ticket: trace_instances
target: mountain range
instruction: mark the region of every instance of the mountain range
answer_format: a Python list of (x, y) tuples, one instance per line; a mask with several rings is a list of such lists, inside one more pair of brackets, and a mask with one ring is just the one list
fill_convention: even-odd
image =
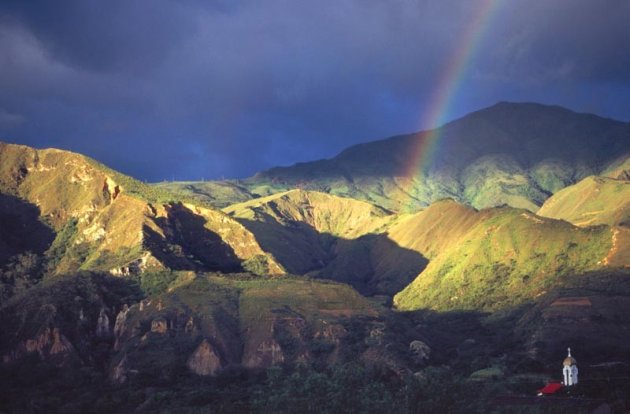
[[(67, 408), (79, 410), (93, 400), (114, 410), (157, 409), (162, 398), (171, 409), (216, 404), (238, 411), (270, 403), (267, 398), (251, 399), (251, 387), (260, 387), (268, 398), (276, 398), (297, 365), (311, 368), (322, 382), (336, 380), (329, 368), (349, 366), (373, 370), (372, 382), (356, 385), (373, 397), (394, 396), (395, 383), (413, 377), (415, 398), (427, 389), (427, 375), (433, 372), (443, 385), (475, 390), (469, 397), (479, 404), (485, 382), (474, 382), (488, 373), (517, 384), (516, 374), (533, 384), (555, 373), (547, 365), (573, 343), (590, 362), (592, 375), (600, 375), (597, 364), (630, 364), (626, 315), (630, 307), (630, 124), (556, 107), (526, 103), (499, 103), (432, 130), (351, 146), (332, 159), (273, 168), (245, 180), (144, 184), (82, 155), (59, 150), (0, 143), (0, 249), (1, 287), (0, 384), (17, 394), (36, 376), (42, 387), (33, 400), (2, 396), (0, 402), (14, 411), (36, 411), (53, 403), (49, 394), (58, 388), (79, 387), (79, 397), (71, 398)], [(584, 394), (613, 401), (615, 393), (585, 385)], [(261, 371), (275, 367), (285, 368), (287, 377), (261, 376)], [(110, 393), (122, 392), (126, 402), (93, 393), (105, 386)], [(197, 397), (200, 385), (218, 390), (212, 399)], [(366, 391), (384, 384), (389, 388), (373, 395)], [(442, 374), (457, 369), (457, 376)]]
[[(551, 194), (590, 175), (623, 174), (623, 163), (630, 153), (630, 143), (627, 138), (630, 130), (630, 124), (587, 114), (576, 113), (560, 107), (529, 103), (499, 103), (446, 124), (436, 130), (398, 136), (350, 147), (331, 159), (297, 164), (289, 167), (272, 168), (245, 180), (210, 183), (165, 183), (161, 186), (197, 196), (221, 207), (239, 201), (297, 187), (368, 201), (394, 211), (414, 212), (444, 197), (478, 208), (492, 207), (506, 204), (535, 212)], [(423, 166), (413, 166), (423, 154), (415, 155), (421, 147), (430, 147)], [(427, 139), (437, 140), (436, 144), (424, 144)], [(612, 165), (618, 165), (618, 171), (611, 170)]]

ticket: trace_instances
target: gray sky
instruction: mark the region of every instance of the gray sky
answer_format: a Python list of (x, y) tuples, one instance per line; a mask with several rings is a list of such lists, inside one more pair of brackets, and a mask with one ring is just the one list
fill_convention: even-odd
[(42, 147), (56, 147), (85, 153), (121, 171), (148, 181), (244, 177), (273, 166), (330, 157), (349, 145), (422, 129), (427, 109), (446, 70), (465, 45), (474, 45), (444, 116), (448, 120), (501, 101), (529, 101), (561, 105), (574, 110), (630, 121), (630, 0), (496, 0), (495, 10), (485, 25), (473, 27), (479, 41), (472, 43), (466, 35), (477, 13), (488, 5), (488, 0), (251, 0), (238, 1), (94, 0), (0, 1), (0, 140)]

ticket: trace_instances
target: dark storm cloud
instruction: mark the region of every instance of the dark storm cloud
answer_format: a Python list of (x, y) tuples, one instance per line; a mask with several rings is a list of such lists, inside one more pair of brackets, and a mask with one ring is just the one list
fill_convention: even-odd
[(605, 81), (630, 80), (630, 7), (630, 2), (623, 0), (605, 0), (599, 1), (577, 0), (576, 1), (526, 2), (522, 1), (506, 6), (502, 21), (496, 25), (502, 28), (498, 34), (507, 40), (505, 44), (496, 49), (497, 57), (509, 65), (506, 75), (523, 77), (528, 76), (535, 80), (562, 79)]
[(59, 1), (37, 0), (5, 0), (0, 5), (5, 21), (9, 23), (13, 22), (23, 25), (40, 41), (44, 50), (54, 59), (68, 64), (96, 71), (131, 69), (142, 70), (148, 65), (159, 63), (165, 56), (191, 29), (187, 19), (187, 12), (183, 6), (162, 0), (154, 0), (145, 2), (118, 0), (101, 1), (97, 0), (67, 0)]
[[(388, 1), (342, 0), (315, 2), (281, 0), (259, 1), (213, 1), (122, 0), (20, 1), (0, 2), (0, 136), (5, 140), (39, 146), (56, 146), (86, 153), (128, 173), (148, 180), (241, 177), (272, 166), (331, 156), (348, 145), (421, 128), (422, 112), (427, 108), (437, 82), (457, 49), (468, 40), (462, 37), (484, 0), (400, 0)], [(629, 120), (630, 116), (630, 3), (623, 0), (513, 0), (502, 0), (488, 28), (476, 28), (482, 33), (476, 54), (467, 66), (449, 115), (457, 116), (501, 100), (523, 100), (553, 103)]]

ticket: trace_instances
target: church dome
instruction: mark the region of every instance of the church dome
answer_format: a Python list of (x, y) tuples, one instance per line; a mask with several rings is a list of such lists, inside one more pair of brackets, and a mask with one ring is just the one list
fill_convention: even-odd
[(577, 362), (573, 357), (569, 356), (564, 359), (563, 364), (565, 366), (570, 366), (577, 365)]

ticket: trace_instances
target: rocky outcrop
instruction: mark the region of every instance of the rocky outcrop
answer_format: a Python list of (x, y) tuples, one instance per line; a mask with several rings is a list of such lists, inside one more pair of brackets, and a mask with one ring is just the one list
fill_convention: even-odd
[(129, 276), (138, 275), (144, 272), (147, 268), (156, 269), (164, 269), (164, 265), (157, 260), (150, 252), (146, 252), (143, 256), (126, 264), (126, 265), (110, 269), (108, 272), (115, 276)]
[(42, 359), (54, 356), (59, 356), (66, 357), (74, 353), (75, 349), (68, 339), (63, 335), (57, 327), (50, 327), (43, 330), (40, 334), (33, 338), (23, 341), (15, 348), (3, 356), (3, 363), (11, 363), (29, 354), (37, 353)]
[(127, 356), (125, 355), (114, 367), (111, 372), (110, 378), (112, 382), (120, 384), (127, 382), (127, 376), (128, 372), (127, 367)]
[(341, 342), (348, 332), (342, 324), (324, 323), (322, 329), (321, 329), (315, 333), (314, 338), (324, 345), (325, 348), (331, 348), (328, 354), (327, 359), (329, 363), (334, 363), (338, 362), (341, 346)]
[(105, 339), (109, 338), (111, 334), (110, 325), (110, 321), (105, 308), (101, 308), (98, 318), (96, 328), (96, 335), (98, 338)]
[(151, 321), (151, 332), (161, 334), (166, 334), (168, 331), (168, 322), (166, 319), (162, 318), (157, 318)]
[(110, 198), (112, 202), (113, 201), (117, 198), (121, 191), (120, 186), (108, 176), (104, 181), (103, 188), (103, 194), (106, 198)]
[(117, 338), (122, 333), (127, 317), (127, 315), (130, 309), (128, 305), (124, 303), (123, 307), (116, 317), (114, 328), (114, 334)]
[(121, 339), (126, 330), (126, 326), (127, 318), (130, 308), (126, 303), (118, 314), (116, 318), (113, 332), (115, 339), (114, 350), (119, 350), (121, 346)]
[(418, 340), (413, 340), (409, 345), (409, 349), (413, 356), (414, 362), (419, 363), (417, 364), (423, 363), (429, 360), (431, 352), (431, 348), (427, 344), (422, 341)]
[(222, 368), (221, 360), (214, 348), (207, 339), (204, 338), (200, 345), (197, 348), (190, 356), (187, 361), (187, 366), (190, 371), (198, 375), (206, 376), (213, 375)]
[(285, 362), (285, 356), (281, 347), (275, 339), (268, 339), (259, 343), (253, 352), (243, 355), (242, 365), (248, 368), (265, 368)]

